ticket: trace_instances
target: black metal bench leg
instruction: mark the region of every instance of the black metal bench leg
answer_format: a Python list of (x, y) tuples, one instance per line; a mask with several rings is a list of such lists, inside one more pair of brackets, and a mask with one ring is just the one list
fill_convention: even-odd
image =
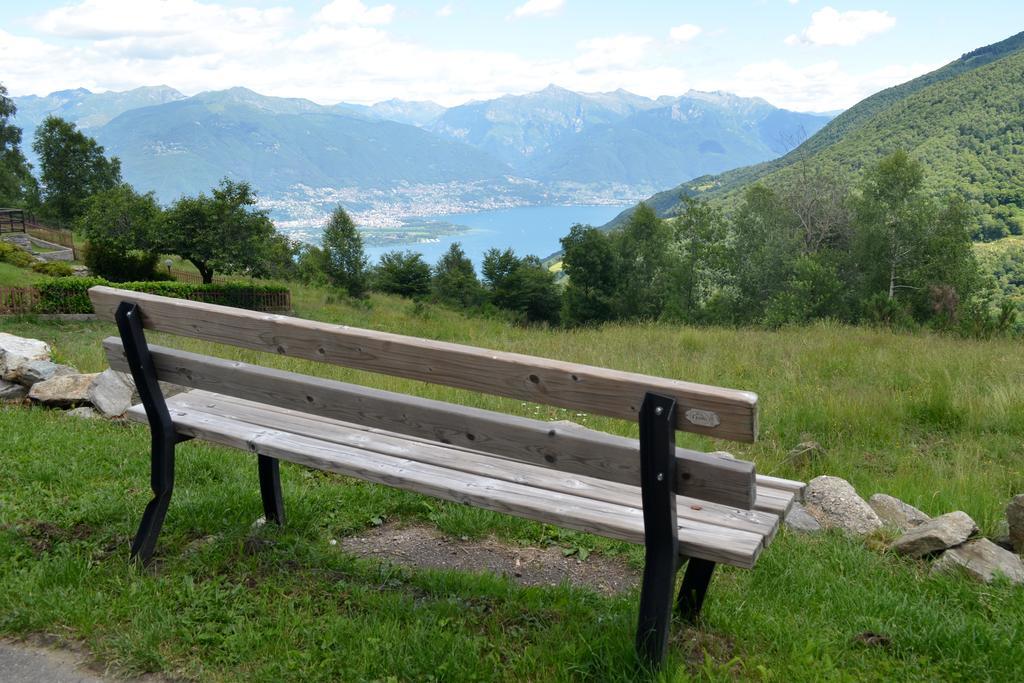
[(640, 602), (636, 646), (639, 657), (650, 667), (655, 668), (661, 664), (667, 648), (672, 615), (672, 606), (678, 562), (678, 533), (676, 512), (675, 475), (675, 403), (672, 399), (647, 393), (640, 412), (641, 481), (646, 555)]
[(174, 475), (175, 441), (158, 440), (154, 433), (153, 438), (151, 458), (151, 485), (154, 496), (145, 509), (139, 528), (131, 547), (131, 558), (139, 560), (145, 564), (151, 559), (160, 533), (173, 491)]
[(268, 456), (258, 455), (258, 465), (260, 488), (265, 518), (267, 522), (274, 522), (280, 525), (284, 525), (284, 510), (279, 471), (279, 461)]
[(716, 565), (711, 561), (695, 558), (689, 558), (677, 600), (677, 611), (680, 617), (688, 622), (693, 623), (699, 615)]
[(137, 304), (121, 301), (115, 314), (115, 318), (132, 376), (145, 409), (151, 432), (151, 485), (154, 497), (147, 506), (131, 548), (131, 558), (141, 560), (144, 564), (151, 559), (164, 521), (174, 487), (175, 445), (192, 437), (180, 435), (176, 432), (158, 383), (156, 369), (144, 335), (141, 312)]

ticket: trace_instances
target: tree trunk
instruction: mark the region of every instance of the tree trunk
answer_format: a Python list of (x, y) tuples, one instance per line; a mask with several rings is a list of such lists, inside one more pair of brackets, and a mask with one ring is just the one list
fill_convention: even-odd
[(214, 271), (210, 266), (209, 268), (205, 262), (197, 262), (193, 261), (193, 263), (199, 271), (202, 278), (203, 284), (212, 284)]
[(890, 277), (888, 297), (890, 301), (894, 298), (895, 288), (896, 270), (896, 266), (895, 261), (892, 261), (890, 265)]

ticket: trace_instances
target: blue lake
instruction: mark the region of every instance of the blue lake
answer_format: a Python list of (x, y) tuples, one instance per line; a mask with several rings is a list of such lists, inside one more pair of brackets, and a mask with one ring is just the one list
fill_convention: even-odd
[(424, 222), (441, 222), (468, 227), (468, 231), (460, 234), (441, 237), (435, 242), (366, 248), (371, 264), (376, 264), (381, 254), (395, 249), (416, 251), (422, 254), (427, 262), (433, 265), (453, 242), (458, 242), (479, 271), (483, 255), (490, 248), (512, 248), (519, 257), (532, 254), (543, 258), (560, 249), (559, 239), (566, 235), (572, 225), (578, 223), (599, 226), (606, 223), (627, 207), (603, 205), (577, 205), (573, 206), (536, 206), (497, 210), (466, 214), (453, 214), (423, 217)]

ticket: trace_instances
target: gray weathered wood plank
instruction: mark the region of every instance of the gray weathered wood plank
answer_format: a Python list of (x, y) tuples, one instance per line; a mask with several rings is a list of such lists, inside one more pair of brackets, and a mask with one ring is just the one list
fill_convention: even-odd
[[(631, 507), (643, 507), (639, 487), (582, 476), (573, 476), (475, 451), (425, 441), (326, 418), (203, 391), (195, 391), (168, 399), (168, 408), (174, 413), (181, 411), (200, 412), (322, 440), (346, 445), (498, 479)], [(677, 513), (680, 518), (761, 534), (767, 543), (773, 538), (778, 528), (778, 516), (720, 505), (685, 496), (678, 496)], [(133, 418), (142, 419), (144, 412), (136, 409)]]
[[(159, 380), (330, 418), (491, 453), (558, 470), (633, 485), (640, 485), (638, 441), (561, 422), (552, 423), (416, 397), (153, 345), (150, 349)], [(752, 464), (741, 460), (729, 460), (686, 449), (676, 449), (679, 457), (676, 490), (683, 495), (750, 510), (755, 504), (755, 472)], [(128, 371), (120, 339), (113, 337), (103, 341), (111, 368)]]
[(119, 302), (128, 301), (140, 305), (145, 328), (241, 347), (341, 365), (367, 371), (386, 374), (625, 419), (635, 419), (646, 391), (674, 397), (679, 404), (677, 428), (722, 439), (755, 441), (757, 431), (757, 396), (753, 393), (549, 359), (263, 313), (205, 303), (170, 298), (100, 286), (88, 291), (98, 317), (112, 322)]
[[(179, 410), (171, 415), (178, 432), (201, 439), (284, 460), (373, 482), (581, 531), (635, 543), (643, 542), (642, 512), (637, 509), (477, 475), (285, 432), (199, 412)], [(680, 520), (680, 553), (746, 568), (752, 567), (763, 546), (763, 537), (758, 534), (690, 520)]]

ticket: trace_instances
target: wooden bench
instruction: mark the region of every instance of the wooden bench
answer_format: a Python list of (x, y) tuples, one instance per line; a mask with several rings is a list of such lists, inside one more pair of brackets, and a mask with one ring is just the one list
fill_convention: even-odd
[[(128, 411), (131, 418), (149, 423), (152, 435), (151, 474), (153, 494), (132, 545), (132, 557), (145, 562), (151, 557), (173, 490), (175, 444), (193, 437), (255, 453), (266, 521), (284, 523), (278, 462), (284, 460), (562, 527), (646, 545), (636, 649), (642, 658), (655, 666), (662, 660), (667, 643), (677, 572), (687, 565), (675, 607), (682, 617), (692, 620), (699, 614), (716, 563), (750, 569), (777, 531), (780, 518), (803, 487), (797, 482), (758, 476), (751, 463), (680, 448), (675, 445), (676, 429), (737, 441), (753, 441), (758, 427), (756, 394), (564, 362), (97, 286), (88, 293), (100, 318), (116, 322), (121, 336), (103, 341), (112, 369), (132, 372), (142, 403)], [(640, 422), (640, 440), (611, 435), (564, 422), (544, 422), (147, 344), (143, 328), (199, 339)], [(165, 400), (157, 380), (190, 387), (194, 390)]]

